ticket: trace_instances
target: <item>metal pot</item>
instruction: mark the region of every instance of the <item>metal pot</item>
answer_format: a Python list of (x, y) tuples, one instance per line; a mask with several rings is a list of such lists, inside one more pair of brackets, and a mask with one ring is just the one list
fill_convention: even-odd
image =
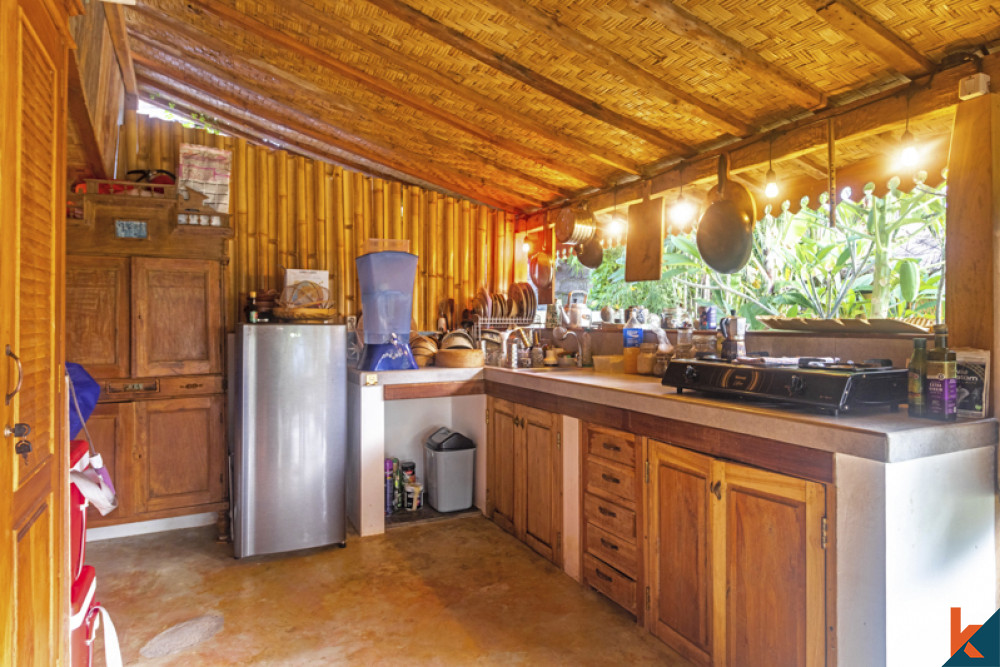
[(589, 268), (594, 269), (598, 268), (603, 261), (603, 248), (597, 238), (592, 238), (582, 244), (579, 244), (574, 247), (574, 252), (582, 265)]
[(752, 248), (752, 233), (756, 217), (755, 203), (752, 195), (746, 187), (729, 179), (729, 155), (725, 154), (719, 157), (718, 173), (719, 185), (709, 194), (716, 197), (700, 220), (696, 239), (699, 252), (708, 266), (721, 273), (733, 273), (743, 268), (749, 259)]
[(583, 209), (575, 209), (567, 207), (562, 209), (557, 216), (554, 227), (555, 236), (560, 243), (571, 244), (583, 244), (589, 242), (595, 237), (598, 227), (597, 222), (590, 211)]

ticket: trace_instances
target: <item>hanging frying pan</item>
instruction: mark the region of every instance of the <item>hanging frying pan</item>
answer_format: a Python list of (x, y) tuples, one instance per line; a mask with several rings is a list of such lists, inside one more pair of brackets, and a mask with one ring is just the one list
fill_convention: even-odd
[(719, 273), (735, 273), (744, 267), (749, 259), (752, 248), (752, 233), (756, 218), (755, 203), (752, 195), (746, 187), (729, 179), (729, 155), (725, 154), (719, 157), (718, 172), (719, 184), (709, 195), (709, 199), (715, 198), (700, 220), (696, 238), (698, 249), (707, 265)]
[(599, 241), (595, 236), (584, 243), (574, 246), (574, 252), (582, 265), (589, 268), (594, 269), (598, 268), (603, 261), (603, 249)]
[(560, 243), (571, 244), (583, 244), (594, 238), (597, 230), (597, 223), (591, 212), (585, 209), (577, 209), (566, 207), (560, 211), (555, 221), (554, 230), (556, 238)]

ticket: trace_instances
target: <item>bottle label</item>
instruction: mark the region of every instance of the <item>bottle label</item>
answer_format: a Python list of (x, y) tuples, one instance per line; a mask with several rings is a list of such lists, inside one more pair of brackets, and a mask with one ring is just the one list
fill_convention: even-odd
[(639, 328), (625, 328), (623, 331), (623, 343), (624, 347), (639, 347), (642, 341), (643, 335), (643, 330)]
[(945, 416), (957, 414), (957, 364), (953, 361), (927, 361), (927, 409), (930, 414)]
[(924, 383), (920, 373), (915, 371), (908, 372), (908, 405), (912, 408), (922, 408), (925, 402)]

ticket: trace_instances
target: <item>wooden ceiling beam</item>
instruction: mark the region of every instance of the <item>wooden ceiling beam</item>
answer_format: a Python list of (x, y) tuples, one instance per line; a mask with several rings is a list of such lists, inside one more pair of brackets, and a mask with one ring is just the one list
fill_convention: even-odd
[(410, 59), (366, 34), (352, 29), (346, 21), (335, 20), (303, 2), (281, 6), (289, 15), (318, 27), (382, 58), (387, 62), (431, 82), (434, 86), (470, 103), (487, 110), (509, 122), (543, 138), (547, 141), (632, 174), (641, 174), (641, 166), (637, 161), (623, 156), (610, 148), (598, 146), (581, 139), (569, 136), (505, 104), (461, 84), (416, 60)]
[(368, 2), (457, 50), (522, 83), (539, 91), (560, 102), (607, 124), (627, 132), (673, 154), (690, 154), (690, 147), (658, 129), (616, 112), (512, 60), (507, 56), (495, 52), (464, 35), (398, 0), (367, 0)]
[[(195, 112), (208, 116), (226, 126), (227, 132), (262, 146), (266, 146), (264, 139), (273, 144), (276, 149), (289, 151), (309, 158), (340, 165), (368, 175), (404, 182), (453, 197), (467, 199), (468, 197), (421, 179), (405, 175), (376, 163), (374, 167), (343, 158), (339, 153), (330, 153), (329, 148), (319, 149), (250, 121), (236, 117), (221, 109), (215, 104), (194, 98), (161, 83), (146, 79), (140, 74), (137, 79), (142, 92), (155, 92), (158, 97), (149, 102), (165, 110)], [(508, 203), (481, 197), (473, 200), (506, 211), (512, 210)]]
[(686, 107), (696, 116), (717, 127), (737, 135), (745, 135), (751, 131), (747, 120), (739, 114), (724, 109), (676, 86), (664, 79), (640, 67), (621, 55), (563, 23), (556, 18), (537, 9), (523, 0), (488, 0), (494, 5), (522, 24), (549, 38), (555, 43), (566, 46), (591, 60), (611, 73), (627, 81), (640, 90), (676, 106)]
[[(427, 161), (405, 151), (384, 146), (378, 146), (380, 153), (375, 153), (361, 144), (360, 140), (330, 126), (331, 133), (327, 134), (290, 120), (295, 111), (283, 106), (281, 112), (273, 112), (259, 107), (246, 113), (266, 122), (309, 138), (315, 141), (332, 146), (356, 156), (379, 163), (417, 179), (430, 180), (426, 174), (422, 175), (413, 168)], [(187, 95), (176, 87), (178, 83), (203, 95), (210, 96), (236, 109), (246, 109), (246, 101), (200, 81), (195, 81), (154, 61), (148, 61), (138, 54), (134, 54), (136, 61), (151, 72), (161, 77), (160, 81), (146, 77), (149, 82), (167, 88), (172, 95), (184, 95), (188, 104), (197, 103), (197, 99)], [(436, 167), (432, 170), (445, 175), (445, 179), (437, 175), (431, 181), (441, 188), (484, 203), (488, 203), (463, 181), (477, 182), (475, 178), (456, 172)], [(518, 202), (519, 207), (541, 205), (538, 201), (520, 193), (493, 186), (498, 191), (502, 192)], [(508, 210), (514, 207), (507, 203), (503, 209)], [(339, 134), (340, 139), (333, 138)]]
[(807, 0), (821, 18), (840, 32), (874, 52), (893, 69), (911, 78), (926, 74), (932, 71), (934, 66), (930, 60), (884, 26), (873, 17), (850, 0)]
[(123, 84), (126, 94), (134, 96), (137, 92), (137, 86), (124, 16), (122, 6), (118, 4), (104, 4), (104, 10), (107, 24), (113, 48), (121, 71)]
[(812, 157), (810, 153), (806, 153), (797, 157), (793, 157), (788, 161), (810, 178), (814, 180), (823, 180), (827, 179), (828, 173), (828, 168), (826, 164), (820, 164), (819, 161)]
[(823, 92), (764, 59), (756, 52), (689, 13), (669, 0), (626, 0), (626, 6), (636, 13), (658, 21), (668, 29), (738, 70), (760, 76), (783, 89), (785, 96), (808, 109), (820, 108), (826, 104), (826, 96)]
[(261, 37), (271, 43), (279, 45), (348, 79), (365, 86), (401, 103), (498, 148), (530, 160), (591, 187), (600, 187), (605, 183), (601, 176), (568, 166), (562, 162), (510, 139), (479, 127), (470, 121), (444, 111), (389, 83), (343, 62), (327, 53), (303, 43), (291, 35), (268, 25), (257, 19), (217, 2), (208, 3), (203, 0), (189, 0), (189, 5), (217, 17), (234, 26)]
[[(977, 67), (992, 78), (1000, 80), (1000, 53), (985, 56), (978, 64), (966, 62), (921, 78), (919, 85), (906, 84), (842, 106), (825, 110), (762, 134), (708, 150), (685, 162), (683, 173), (685, 187), (692, 183), (713, 181), (716, 170), (716, 158), (720, 153), (730, 152), (734, 174), (767, 162), (769, 138), (773, 136), (773, 155), (783, 159), (797, 158), (825, 147), (827, 139), (825, 120), (832, 117), (835, 128), (835, 136), (854, 140), (882, 132), (887, 125), (904, 121), (907, 115), (912, 118), (934, 113), (948, 113), (948, 108), (957, 103), (959, 81), (977, 72)], [(589, 201), (592, 211), (608, 208), (616, 198), (619, 205), (640, 201), (648, 186), (653, 194), (680, 187), (682, 174), (675, 164), (644, 180), (580, 197)]]
[(87, 106), (77, 59), (77, 52), (69, 52), (68, 61), (68, 84), (67, 99), (68, 121), (73, 123), (82, 146), (88, 169), (92, 178), (105, 179), (107, 173), (100, 145), (97, 139), (90, 113)]
[[(162, 55), (169, 55), (211, 76), (224, 81), (232, 79), (232, 73), (216, 66), (200, 56), (182, 51), (171, 45), (164, 45), (144, 35), (135, 35), (136, 40)], [(553, 187), (552, 184), (490, 159), (478, 156), (480, 161), (500, 172), (534, 186), (548, 198), (557, 199), (567, 197), (571, 191)], [(290, 106), (280, 99), (280, 91), (266, 89), (249, 83), (248, 79), (242, 78), (237, 86), (243, 90), (276, 102), (286, 107)], [(281, 74), (272, 72), (271, 77), (279, 83), (284, 83), (293, 89), (297, 86), (295, 82), (289, 81)], [(270, 77), (254, 75), (253, 81), (267, 81)], [(225, 54), (237, 62), (244, 62), (238, 55)], [(418, 162), (420, 157), (412, 154), (407, 158)], [(449, 147), (438, 143), (438, 148), (444, 150)], [(155, 62), (156, 61), (144, 56), (144, 61)], [(329, 93), (323, 93), (323, 97), (328, 98)], [(331, 104), (336, 104), (335, 100), (330, 100)], [(352, 132), (352, 136), (360, 137)]]

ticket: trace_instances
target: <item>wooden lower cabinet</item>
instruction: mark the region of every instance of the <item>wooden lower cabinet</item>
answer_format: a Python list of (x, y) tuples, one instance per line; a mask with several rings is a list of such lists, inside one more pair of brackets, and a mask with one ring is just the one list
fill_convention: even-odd
[(220, 395), (99, 404), (88, 422), (88, 428), (107, 468), (113, 473), (120, 506), (103, 518), (92, 507), (88, 512), (90, 525), (96, 526), (164, 517), (200, 511), (222, 510), (226, 495), (225, 488), (224, 396)]
[(822, 665), (825, 661), (825, 554), (822, 535), (825, 509), (825, 486), (817, 483), (720, 460), (649, 439), (650, 476), (647, 491), (650, 538), (649, 544), (650, 630), (684, 656), (699, 664), (726, 665)]
[(562, 525), (562, 467), (561, 434), (559, 416), (551, 413), (500, 399), (490, 398), (488, 404), (488, 453), (487, 514), (500, 527), (516, 536), (541, 555), (559, 565), (562, 561), (561, 543)]

